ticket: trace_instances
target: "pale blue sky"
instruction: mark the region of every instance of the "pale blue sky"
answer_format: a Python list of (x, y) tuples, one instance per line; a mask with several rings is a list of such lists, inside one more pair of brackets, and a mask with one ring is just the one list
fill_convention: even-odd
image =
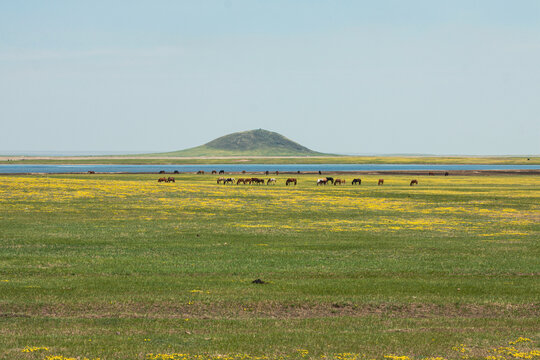
[(341, 153), (521, 154), (540, 154), (540, 0), (474, 1), (314, 1), (229, 0), (211, 1), (0, 1), (0, 151), (169, 151), (195, 146), (231, 132), (260, 128), (276, 131), (317, 151)]

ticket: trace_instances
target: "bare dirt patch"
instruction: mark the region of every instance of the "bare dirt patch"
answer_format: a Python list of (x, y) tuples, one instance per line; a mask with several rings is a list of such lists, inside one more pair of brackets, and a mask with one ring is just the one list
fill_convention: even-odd
[(257, 318), (296, 319), (326, 317), (362, 317), (375, 316), (395, 318), (495, 318), (500, 317), (521, 318), (540, 317), (540, 304), (491, 304), (487, 305), (471, 304), (424, 304), (420, 303), (404, 304), (383, 303), (379, 304), (343, 304), (335, 303), (313, 304), (285, 304), (268, 302), (240, 304), (236, 303), (194, 303), (190, 304), (169, 302), (149, 304), (145, 303), (82, 304), (26, 305), (0, 305), (0, 318), (23, 317), (68, 318), (178, 318), (207, 319), (230, 318)]

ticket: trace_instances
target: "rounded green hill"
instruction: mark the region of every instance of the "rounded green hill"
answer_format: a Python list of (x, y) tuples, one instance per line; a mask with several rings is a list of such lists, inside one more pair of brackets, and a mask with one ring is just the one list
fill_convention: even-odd
[(203, 145), (183, 150), (159, 154), (159, 155), (176, 156), (307, 156), (326, 155), (321, 153), (314, 151), (295, 142), (278, 133), (262, 129), (234, 133), (223, 136), (213, 140)]

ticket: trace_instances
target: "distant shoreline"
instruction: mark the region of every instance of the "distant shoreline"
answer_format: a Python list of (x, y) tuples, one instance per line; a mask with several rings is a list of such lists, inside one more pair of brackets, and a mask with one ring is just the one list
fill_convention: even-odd
[[(432, 171), (424, 170), (383, 170), (373, 171), (367, 170), (365, 171), (326, 171), (320, 174), (316, 171), (303, 171), (299, 173), (292, 171), (280, 171), (279, 175), (319, 175), (322, 177), (328, 175), (406, 175), (438, 177), (445, 176), (445, 171), (437, 170)], [(527, 170), (457, 170), (449, 171), (447, 176), (489, 176), (512, 175), (540, 175), (540, 170), (529, 169)], [(25, 173), (0, 173), (0, 176), (42, 175), (163, 175), (157, 172), (96, 172), (93, 174), (89, 174), (86, 172), (61, 172), (55, 173), (33, 172)], [(263, 171), (249, 172), (243, 172), (235, 171), (233, 172), (226, 172), (227, 175), (251, 175), (275, 176), (275, 172), (271, 172), (267, 175)], [(194, 175), (197, 173), (191, 172), (182, 172), (178, 173), (166, 172), (164, 174), (177, 176), (182, 175)], [(217, 174), (213, 174), (213, 176), (224, 176)], [(207, 176), (212, 174), (206, 173)]]

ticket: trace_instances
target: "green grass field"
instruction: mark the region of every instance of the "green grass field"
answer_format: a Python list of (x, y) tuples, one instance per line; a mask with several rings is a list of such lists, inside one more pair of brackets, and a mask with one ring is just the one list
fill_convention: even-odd
[(0, 164), (6, 165), (11, 164), (150, 164), (172, 165), (193, 164), (274, 164), (473, 164), (496, 165), (540, 165), (540, 156), (521, 157), (513, 156), (470, 157), (466, 156), (302, 156), (277, 156), (273, 157), (263, 156), (259, 157), (247, 156), (229, 156), (215, 152), (211, 155), (216, 158), (197, 157), (199, 158), (164, 156), (159, 154), (143, 156), (131, 155), (108, 157), (101, 156), (89, 157), (73, 157), (65, 160), (60, 157), (53, 158), (5, 156), (0, 158)]
[[(275, 186), (216, 185), (216, 176), (179, 175), (176, 183), (157, 184), (158, 175), (26, 175), (0, 177), (0, 359), (208, 359), (301, 358), (338, 359), (508, 359), (540, 357), (540, 176), (417, 177), (419, 186), (409, 187), (411, 176), (385, 176), (385, 186), (376, 186), (377, 177), (362, 176), (362, 186), (348, 185), (317, 187), (313, 176), (300, 176), (297, 187), (285, 187), (283, 175)], [(265, 284), (252, 284), (254, 279), (264, 280)]]

